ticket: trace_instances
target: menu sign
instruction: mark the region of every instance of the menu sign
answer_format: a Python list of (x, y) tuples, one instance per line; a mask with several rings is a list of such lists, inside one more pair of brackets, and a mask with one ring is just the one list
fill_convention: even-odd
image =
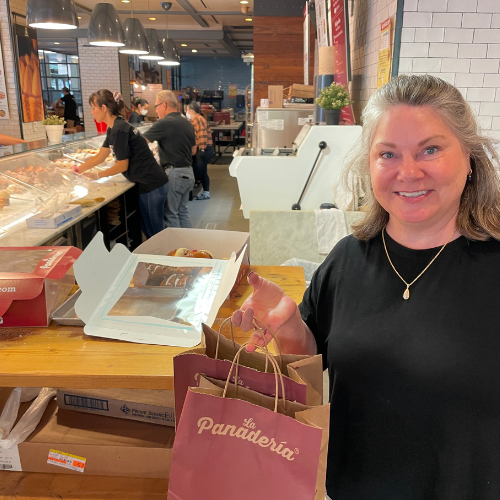
[(328, 35), (327, 14), (326, 0), (316, 0), (315, 4), (316, 8), (316, 16), (317, 32), (318, 46), (321, 47), (330, 46)]
[[(348, 88), (347, 46), (346, 33), (346, 12), (344, 6), (344, 0), (331, 0), (332, 32), (332, 41), (334, 48), (335, 68), (334, 81)], [(351, 104), (342, 109), (340, 120), (340, 124), (354, 124), (355, 122)]]
[(390, 18), (381, 23), (380, 41), (377, 78), (377, 89), (389, 82), (391, 75), (391, 41), (390, 37), (391, 31), (391, 20)]
[(1, 44), (0, 47), (0, 120), (4, 119), (9, 119), (9, 113), (7, 97), (7, 90), (5, 77), (3, 60)]

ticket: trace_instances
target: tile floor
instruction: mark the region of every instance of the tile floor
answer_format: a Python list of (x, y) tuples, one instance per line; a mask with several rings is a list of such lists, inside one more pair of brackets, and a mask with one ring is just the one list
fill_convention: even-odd
[[(210, 179), (210, 194), (211, 198), (208, 200), (194, 200), (188, 203), (189, 214), (194, 228), (240, 231), (249, 232), (249, 220), (243, 218), (243, 214), (240, 208), (241, 203), (236, 178), (230, 176), (229, 171), (229, 165), (233, 156), (222, 156), (215, 165), (208, 165), (208, 172)], [(194, 190), (197, 196), (198, 191)]]

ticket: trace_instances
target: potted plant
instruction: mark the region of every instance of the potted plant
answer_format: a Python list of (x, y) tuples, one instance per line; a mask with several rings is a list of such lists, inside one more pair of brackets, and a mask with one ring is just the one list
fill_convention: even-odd
[(349, 91), (342, 85), (334, 82), (330, 85), (322, 89), (320, 94), (316, 101), (319, 106), (325, 110), (326, 124), (329, 125), (339, 125), (341, 111), (344, 107), (352, 103), (349, 97)]
[(48, 140), (48, 142), (53, 144), (62, 142), (62, 138), (65, 121), (64, 118), (55, 115), (51, 115), (46, 118), (42, 121), (42, 125), (44, 125)]

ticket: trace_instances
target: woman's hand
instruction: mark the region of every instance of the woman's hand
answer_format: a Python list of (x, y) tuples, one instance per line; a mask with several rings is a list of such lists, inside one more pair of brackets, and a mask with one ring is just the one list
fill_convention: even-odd
[(83, 175), (88, 178), (92, 180), (98, 180), (100, 177), (98, 172), (85, 172)]
[[(302, 320), (297, 306), (294, 300), (286, 295), (282, 289), (274, 283), (263, 278), (252, 272), (248, 276), (248, 282), (254, 289), (252, 293), (245, 301), (239, 310), (235, 311), (232, 317), (233, 324), (245, 331), (254, 330), (253, 317), (262, 322), (275, 333), (283, 353), (294, 352), (298, 354), (297, 350), (302, 350), (300, 345), (305, 343), (307, 334), (305, 325)], [(263, 334), (257, 330), (249, 341), (264, 346), (272, 340), (272, 335), (267, 329)], [(246, 351), (251, 352), (256, 349), (249, 344)]]

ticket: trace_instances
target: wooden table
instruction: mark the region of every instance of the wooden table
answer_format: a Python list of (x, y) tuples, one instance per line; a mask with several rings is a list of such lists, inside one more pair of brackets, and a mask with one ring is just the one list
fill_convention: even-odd
[[(42, 386), (80, 388), (130, 388), (173, 389), (173, 357), (184, 349), (171, 347), (138, 344), (87, 337), (81, 327), (64, 327), (53, 324), (47, 328), (37, 329), (24, 328), (0, 330), (0, 387), (24, 386), (35, 387)], [(23, 500), (77, 499), (100, 500), (165, 500), (168, 486), (168, 480), (154, 479), (122, 478), (12, 472), (0, 472), (0, 500), (9, 500), (16, 498)], [(251, 266), (248, 272), (253, 271), (281, 286), (289, 296), (299, 303), (305, 289), (305, 280), (302, 268), (277, 266), (273, 267)], [(239, 307), (252, 290), (244, 278), (235, 295), (225, 302), (219, 311), (214, 328)], [(249, 338), (249, 334), (235, 328), (236, 339), (240, 344)]]

